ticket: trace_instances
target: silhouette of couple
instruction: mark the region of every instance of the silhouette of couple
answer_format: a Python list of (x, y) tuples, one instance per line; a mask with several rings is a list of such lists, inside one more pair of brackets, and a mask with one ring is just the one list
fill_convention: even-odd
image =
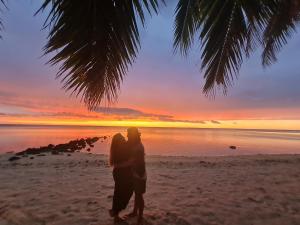
[[(119, 133), (115, 134), (112, 139), (110, 154), (110, 164), (113, 168), (113, 176), (115, 184), (112, 208), (109, 212), (114, 219), (114, 223), (125, 223), (126, 218), (137, 216), (137, 224), (140, 225), (143, 223), (143, 218), (144, 202), (143, 195), (146, 190), (146, 184), (147, 176), (146, 178), (145, 157), (144, 148), (141, 139), (141, 135), (138, 129), (134, 127), (127, 129), (127, 140)], [(119, 215), (120, 211), (126, 208), (133, 193), (135, 193), (134, 209), (131, 213), (122, 218)]]

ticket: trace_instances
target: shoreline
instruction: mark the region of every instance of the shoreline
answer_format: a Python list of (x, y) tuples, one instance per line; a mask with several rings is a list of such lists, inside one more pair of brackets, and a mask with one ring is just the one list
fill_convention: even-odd
[[(265, 153), (260, 153), (246, 154), (226, 155), (167, 155), (151, 154), (147, 154), (146, 152), (146, 157), (149, 158), (168, 158), (172, 159), (173, 158), (186, 158), (190, 159), (205, 158), (213, 158), (211, 159), (218, 158), (241, 158), (262, 157), (269, 157), (267, 156), (274, 157), (278, 157), (282, 156), (283, 157), (296, 156), (296, 157), (300, 156), (300, 153), (277, 153), (279, 154), (273, 153), (269, 153), (271, 154)], [(61, 152), (60, 156), (63, 156), (69, 154), (73, 154), (92, 155), (96, 156), (107, 157), (107, 159), (109, 155), (105, 153), (90, 152), (82, 151), (81, 151), (73, 152)], [(0, 158), (1, 160), (1, 156), (12, 156), (16, 155), (19, 151), (10, 151), (6, 152), (0, 152)], [(50, 156), (51, 154), (47, 152), (45, 156)], [(234, 150), (237, 151), (239, 150)]]

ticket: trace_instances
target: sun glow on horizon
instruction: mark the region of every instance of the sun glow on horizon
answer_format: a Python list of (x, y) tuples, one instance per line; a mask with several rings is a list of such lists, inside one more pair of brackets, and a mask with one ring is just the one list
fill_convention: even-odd
[(204, 121), (201, 123), (177, 122), (160, 121), (142, 120), (106, 120), (84, 119), (64, 119), (42, 118), (9, 118), (4, 119), (0, 119), (0, 124), (32, 125), (53, 125), (88, 126), (94, 126), (127, 127), (133, 126), (140, 127), (182, 128), (218, 128), (241, 129), (263, 129), (296, 130), (300, 130), (300, 120), (246, 120), (220, 120), (216, 121), (212, 120)]

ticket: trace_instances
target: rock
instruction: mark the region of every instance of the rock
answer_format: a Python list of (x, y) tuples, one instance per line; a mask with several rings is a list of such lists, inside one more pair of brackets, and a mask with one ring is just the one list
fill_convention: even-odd
[(89, 148), (86, 150), (89, 152), (92, 150)]
[(6, 152), (6, 154), (13, 154), (15, 152), (13, 151), (10, 151)]
[(52, 150), (51, 153), (53, 155), (59, 155), (59, 151), (55, 150)]
[(235, 146), (229, 146), (230, 149), (237, 149), (237, 147)]
[(60, 144), (56, 145), (50, 144), (47, 146), (42, 146), (38, 148), (26, 148), (28, 149), (22, 151), (15, 154), (17, 156), (30, 155), (34, 155), (43, 156), (44, 153), (51, 153), (55, 155), (66, 152), (67, 153), (72, 153), (76, 151), (76, 152), (85, 149), (88, 144), (89, 149), (93, 147), (94, 147), (94, 143), (98, 141), (101, 138), (97, 137), (92, 137), (94, 138), (87, 138), (85, 139), (83, 138), (69, 141), (68, 143)]
[(30, 157), (30, 159), (34, 159), (34, 157)]
[(56, 145), (50, 144), (47, 146), (49, 149), (53, 149), (55, 146)]
[(67, 156), (71, 156), (71, 154), (67, 154)]
[(17, 156), (13, 156), (8, 159), (9, 161), (13, 161), (21, 159), (21, 158)]

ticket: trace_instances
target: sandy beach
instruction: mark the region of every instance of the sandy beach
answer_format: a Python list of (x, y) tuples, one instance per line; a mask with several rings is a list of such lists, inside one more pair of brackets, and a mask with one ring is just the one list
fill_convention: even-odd
[[(146, 195), (145, 224), (154, 225), (190, 225), (215, 225), (219, 224), (232, 225), (298, 225), (300, 221), (300, 155), (256, 155), (254, 156), (217, 157), (177, 157), (147, 156), (148, 184)], [(107, 212), (111, 205), (113, 189), (113, 182), (111, 171), (107, 164), (107, 156), (82, 153), (75, 153), (70, 156), (66, 154), (58, 155), (34, 156), (34, 159), (26, 158), (12, 162), (7, 161), (11, 154), (0, 154), (0, 225), (8, 225), (110, 225), (114, 223)], [(135, 220), (128, 220), (128, 224), (135, 224)], [(132, 200), (126, 212), (132, 208)]]

